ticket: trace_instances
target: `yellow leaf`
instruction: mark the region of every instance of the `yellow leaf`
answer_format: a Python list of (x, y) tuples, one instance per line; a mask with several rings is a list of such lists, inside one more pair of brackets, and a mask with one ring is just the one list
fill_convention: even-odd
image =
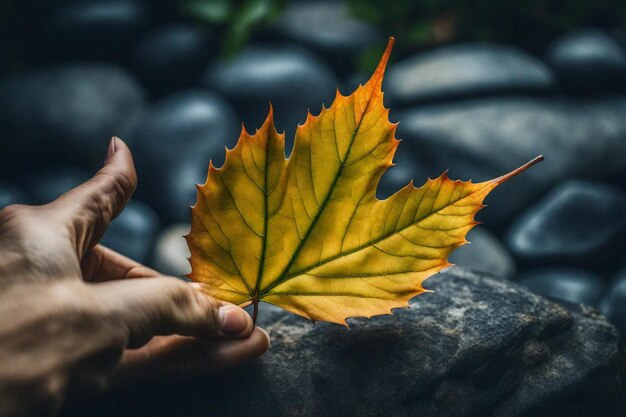
[(213, 296), (239, 305), (254, 304), (256, 314), (259, 300), (271, 303), (310, 319), (345, 324), (348, 317), (388, 314), (392, 308), (405, 307), (411, 298), (426, 291), (421, 285), (424, 280), (449, 265), (446, 258), (457, 247), (467, 242), (464, 237), (475, 224), (474, 217), (487, 194), (499, 184), (537, 162), (538, 158), (502, 177), (482, 183), (451, 181), (445, 174), (416, 188), (410, 183), (385, 201), (377, 200), (375, 193), (379, 179), (391, 163), (399, 141), (395, 137), (396, 125), (389, 122), (380, 86), (393, 43), (391, 38), (389, 44), (372, 78), (348, 97), (337, 94), (333, 104), (315, 117), (308, 113), (306, 123), (297, 127), (293, 152), (285, 160), (285, 139), (274, 129), (272, 108), (262, 127), (252, 136), (243, 129), (236, 147), (227, 151), (224, 166), (218, 169), (210, 165), (206, 184), (198, 186), (197, 203), (192, 208), (192, 228), (187, 240), (191, 252), (192, 280), (203, 284), (204, 291)]

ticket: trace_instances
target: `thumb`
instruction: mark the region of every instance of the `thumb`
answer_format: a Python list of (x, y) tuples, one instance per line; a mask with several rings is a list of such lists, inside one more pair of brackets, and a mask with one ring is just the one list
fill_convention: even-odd
[(113, 137), (110, 142), (104, 166), (90, 180), (64, 194), (48, 206), (60, 212), (61, 217), (70, 230), (70, 235), (73, 241), (78, 257), (82, 258), (86, 251), (97, 244), (111, 221), (121, 212), (136, 188), (137, 178), (131, 153), (125, 143), (117, 137)]
[(140, 347), (155, 336), (178, 334), (184, 336), (191, 336), (205, 339), (218, 338), (246, 338), (252, 333), (253, 325), (251, 317), (242, 309), (232, 304), (223, 302), (206, 295), (189, 284), (172, 277), (159, 277), (117, 281), (111, 281), (95, 285), (99, 294), (114, 317), (126, 325), (128, 331), (129, 347)]

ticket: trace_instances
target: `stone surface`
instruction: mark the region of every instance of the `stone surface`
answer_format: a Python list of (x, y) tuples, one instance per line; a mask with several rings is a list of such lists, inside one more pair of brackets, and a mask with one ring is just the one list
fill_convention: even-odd
[(20, 188), (11, 184), (0, 182), (0, 209), (13, 204), (24, 204), (27, 200), (26, 196)]
[(204, 183), (208, 170), (209, 160), (213, 161), (214, 165), (221, 166), (225, 153), (225, 146), (233, 147), (237, 140), (240, 127), (238, 119), (229, 104), (216, 94), (200, 90), (188, 90), (167, 97), (156, 103), (151, 109), (132, 121), (122, 137), (126, 140), (133, 151), (138, 175), (138, 183), (137, 196), (157, 210), (161, 219), (165, 224), (182, 221), (190, 222), (189, 206), (195, 203), (196, 199), (195, 183)]
[(598, 307), (605, 290), (605, 283), (600, 277), (592, 273), (582, 270), (566, 267), (554, 267), (550, 268), (527, 271), (517, 277), (517, 282), (532, 291), (543, 296), (568, 301), (574, 303), (583, 303), (594, 307)]
[(626, 99), (586, 100), (562, 100), (515, 97), (483, 99), (435, 106), (421, 107), (391, 115), (400, 122), (397, 137), (411, 143), (420, 150), (420, 163), (432, 178), (449, 168), (451, 178), (479, 181), (495, 178), (541, 154), (545, 155), (545, 161), (499, 187), (486, 199), (489, 206), (479, 214), (489, 228), (500, 228), (509, 222), (532, 201), (553, 186), (568, 178), (621, 178), (626, 172)]
[(174, 24), (174, 25), (162, 27), (144, 36), (132, 52), (132, 66), (139, 79), (145, 84), (153, 96), (160, 96), (178, 89), (190, 86), (197, 82), (201, 71), (216, 48), (216, 40), (213, 34), (208, 31), (196, 26), (188, 24)]
[(553, 75), (548, 67), (524, 52), (513, 47), (495, 44), (481, 43), (470, 43), (444, 47), (407, 58), (390, 65), (384, 86), (386, 100), (392, 106), (444, 100), (462, 97), (469, 97), (509, 93), (546, 93), (552, 91), (555, 87)]
[(298, 46), (264, 45), (249, 47), (231, 60), (217, 62), (204, 73), (203, 84), (225, 96), (235, 107), (242, 118), (248, 131), (253, 132), (262, 125), (268, 113), (269, 103), (273, 105), (276, 124), (278, 131), (286, 130), (287, 134), (287, 144), (292, 143), (297, 124), (306, 121), (306, 112), (310, 109), (313, 114), (319, 114), (323, 102), (329, 107), (333, 99), (338, 83), (333, 73), (328, 66), (312, 53)]
[(449, 258), (449, 261), (459, 267), (490, 274), (490, 275), (506, 279), (512, 278), (516, 271), (514, 259), (498, 238), (483, 227), (478, 226), (470, 231), (466, 238), (470, 243), (459, 248), (454, 251)]
[(626, 234), (626, 194), (617, 188), (599, 183), (570, 180), (560, 185), (525, 211), (512, 225), (506, 235), (507, 245), (515, 256), (523, 262), (531, 264), (553, 264), (558, 263), (606, 266), (614, 263), (623, 251), (622, 243)]
[(578, 94), (588, 94), (611, 93), (626, 90), (626, 51), (617, 41), (604, 31), (593, 29), (587, 29), (571, 33), (555, 41), (550, 47), (547, 54), (547, 60), (558, 76), (561, 84), (567, 92)]
[(343, 2), (313, 1), (311, 2), (295, 2), (290, 4), (272, 26), (271, 32), (282, 40), (295, 42), (312, 49), (329, 60), (332, 65), (340, 72), (344, 72), (354, 67), (355, 59), (364, 51), (384, 44), (384, 38), (377, 29), (362, 20), (350, 16), (348, 6)]
[(118, 133), (130, 116), (143, 109), (144, 99), (143, 91), (125, 71), (118, 67), (106, 64), (71, 64), (31, 72), (3, 79), (0, 83), (0, 127), (3, 133), (0, 137), (0, 144), (3, 148), (0, 162), (8, 166), (22, 166), (25, 162), (29, 166), (46, 167), (56, 163), (79, 164), (92, 168), (101, 166), (111, 136)]
[(152, 265), (154, 269), (166, 275), (177, 276), (187, 275), (191, 272), (191, 268), (187, 258), (191, 255), (190, 254), (187, 244), (183, 236), (187, 235), (190, 230), (190, 225), (185, 223), (174, 224), (161, 231), (158, 237), (154, 250)]
[(396, 310), (393, 315), (351, 321), (351, 330), (323, 323), (313, 326), (302, 319), (284, 312), (269, 313), (262, 323), (272, 335), (272, 346), (265, 356), (255, 362), (213, 377), (200, 378), (182, 383), (173, 381), (149, 385), (109, 396), (68, 415), (93, 416), (226, 416), (254, 414), (258, 416), (325, 416), (329, 415), (404, 416), (581, 416), (622, 416), (626, 401), (624, 381), (624, 353), (619, 350), (617, 330), (595, 311), (585, 307), (568, 310), (506, 281), (494, 279), (457, 269), (431, 279), (429, 286), (436, 292), (419, 296), (409, 309)]
[(106, 232), (101, 241), (102, 244), (132, 259), (144, 264), (149, 260), (159, 227), (159, 220), (157, 214), (147, 205), (133, 198), (126, 206), (122, 212), (115, 220), (111, 222)]
[(112, 59), (116, 60), (125, 59), (134, 42), (145, 32), (150, 25), (152, 20), (150, 9), (147, 4), (141, 1), (129, 0), (91, 0), (76, 2), (58, 2), (45, 26), (47, 51), (53, 58), (74, 59)]

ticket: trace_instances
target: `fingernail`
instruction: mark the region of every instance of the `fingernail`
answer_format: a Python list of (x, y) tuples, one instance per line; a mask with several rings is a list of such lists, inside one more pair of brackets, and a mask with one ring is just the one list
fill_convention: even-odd
[(116, 142), (117, 138), (114, 136), (113, 136), (110, 141), (107, 152), (105, 163), (106, 164), (115, 153), (116, 151)]
[(245, 311), (240, 308), (235, 306), (228, 305), (220, 307), (219, 313), (221, 321), (221, 332), (226, 335), (234, 336), (243, 333), (248, 328), (250, 317)]
[(264, 329), (259, 327), (256, 327), (266, 336), (268, 343), (268, 351), (271, 345), (271, 339), (268, 332)]

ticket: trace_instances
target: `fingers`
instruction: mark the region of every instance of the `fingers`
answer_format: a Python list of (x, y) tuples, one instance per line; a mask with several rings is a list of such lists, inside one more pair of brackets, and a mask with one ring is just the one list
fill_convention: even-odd
[(220, 337), (231, 338), (247, 338), (253, 330), (252, 319), (245, 311), (234, 305), (217, 300), (204, 294), (187, 283), (173, 277), (160, 277), (106, 282), (98, 285), (98, 293), (114, 317), (128, 328), (128, 347), (142, 346), (154, 336), (174, 334), (208, 339)]
[(137, 383), (148, 380), (192, 377), (209, 373), (232, 367), (260, 356), (268, 350), (270, 345), (269, 336), (265, 330), (256, 327), (249, 338), (238, 340), (203, 341), (191, 338), (177, 336), (156, 338), (141, 349), (125, 351), (123, 356), (115, 371), (112, 385), (118, 387)]
[(120, 213), (135, 190), (137, 178), (131, 153), (126, 145), (121, 139), (114, 137), (110, 143), (104, 166), (93, 178), (66, 193), (50, 204), (50, 207), (60, 211), (64, 220), (70, 228), (70, 234), (79, 258), (83, 256), (87, 250), (97, 243), (104, 233), (109, 223)]
[(101, 245), (98, 245), (87, 251), (81, 262), (81, 268), (84, 280), (92, 282), (101, 282), (115, 280), (161, 276), (162, 274), (137, 262)]

